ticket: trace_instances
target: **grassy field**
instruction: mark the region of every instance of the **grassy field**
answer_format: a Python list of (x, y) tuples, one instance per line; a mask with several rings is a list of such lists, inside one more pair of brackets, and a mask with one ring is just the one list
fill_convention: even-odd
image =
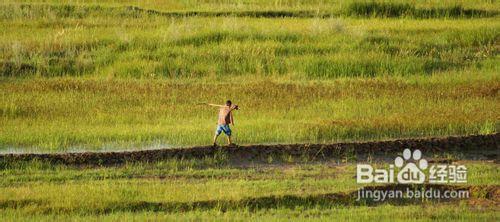
[(330, 82), (306, 82), (258, 81), (237, 79), (232, 83), (183, 82), (164, 80), (151, 81), (141, 80), (86, 80), (67, 79), (7, 80), (0, 84), (3, 95), (2, 125), (0, 141), (7, 150), (10, 146), (39, 151), (56, 151), (76, 149), (119, 149), (139, 147), (152, 147), (209, 144), (215, 125), (216, 109), (195, 104), (200, 101), (221, 102), (228, 96), (244, 107), (235, 114), (235, 140), (242, 144), (260, 143), (331, 142), (458, 134), (476, 134), (497, 132), (500, 106), (498, 99), (499, 78), (497, 74), (454, 74), (453, 78), (448, 75), (421, 78), (395, 79), (338, 80)]
[(216, 110), (194, 104), (201, 102), (223, 103), (228, 97), (241, 106), (242, 110), (236, 113), (235, 140), (240, 144), (263, 143), (330, 142), (424, 136), (459, 135), (497, 132), (499, 127), (499, 38), (498, 5), (491, 1), (417, 1), (410, 5), (402, 2), (376, 3), (325, 1), (97, 1), (75, 2), (51, 1), (4, 1), (0, 15), (0, 145), (3, 152), (134, 149), (209, 144), (214, 129)]
[(81, 18), (37, 17), (28, 19), (24, 17), (7, 18), (1, 21), (2, 37), (0, 41), (3, 77), (25, 78), (70, 76), (74, 77), (155, 79), (160, 78), (191, 79), (205, 78), (219, 80), (232, 76), (252, 76), (256, 78), (329, 79), (352, 77), (428, 76), (436, 73), (465, 70), (472, 68), (497, 68), (499, 21), (495, 18), (430, 20), (412, 19), (392, 19), (314, 18), (286, 18), (216, 17), (208, 19), (204, 17), (188, 17), (178, 18), (153, 16), (124, 18), (103, 13), (99, 15)]
[[(162, 0), (129, 1), (5, 0), (0, 3), (0, 153), (126, 150), (179, 147), (211, 144), (218, 110), (198, 104), (202, 102), (221, 103), (230, 98), (242, 108), (235, 113), (234, 137), (237, 144), (302, 143), (324, 143), (420, 137), (497, 133), (500, 129), (500, 4), (493, 0), (340, 1), (336, 0)], [(488, 198), (484, 186), (497, 188), (500, 184), (498, 162), (460, 160), (468, 167), (468, 183), (475, 191), (470, 199), (440, 202), (432, 201), (372, 204), (332, 199), (362, 187), (355, 180), (356, 163), (347, 161), (299, 162), (271, 159), (263, 163), (207, 156), (201, 159), (168, 159), (158, 162), (138, 162), (112, 166), (66, 166), (37, 161), (27, 162), (0, 162), (0, 217), (2, 221), (142, 221), (146, 220), (287, 221), (291, 220), (334, 221), (499, 221), (498, 197)], [(376, 162), (377, 166), (388, 167), (386, 162)], [(442, 152), (445, 159), (452, 155)]]
[[(498, 219), (498, 214), (494, 212), (495, 207), (486, 201), (484, 205), (474, 205), (474, 200), (481, 197), (480, 193), (473, 194), (472, 199), (455, 202), (437, 202), (411, 203), (399, 205), (385, 204), (372, 206), (352, 201), (335, 203), (315, 201), (323, 195), (352, 192), (360, 187), (352, 178), (355, 173), (355, 164), (324, 163), (258, 164), (250, 168), (231, 165), (222, 160), (205, 159), (204, 161), (177, 160), (148, 164), (144, 163), (123, 165), (115, 167), (85, 168), (51, 165), (35, 162), (24, 164), (2, 165), (0, 187), (0, 211), (4, 221), (17, 220), (109, 220), (181, 220), (196, 220), (211, 218), (215, 220), (264, 220), (280, 221), (292, 219), (299, 220), (380, 220), (403, 221), (407, 220), (424, 221), (435, 219), (453, 221), (473, 220), (478, 221), (490, 221)], [(490, 163), (464, 162), (468, 167), (468, 185), (499, 185), (497, 164)]]

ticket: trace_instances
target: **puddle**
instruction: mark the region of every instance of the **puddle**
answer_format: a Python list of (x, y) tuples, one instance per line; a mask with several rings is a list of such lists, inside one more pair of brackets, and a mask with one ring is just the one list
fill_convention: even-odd
[(39, 147), (16, 147), (14, 146), (0, 147), (0, 154), (41, 154), (72, 153), (97, 152), (101, 153), (104, 152), (120, 152), (137, 151), (154, 150), (165, 149), (178, 148), (178, 146), (175, 146), (158, 141), (156, 142), (141, 144), (112, 143), (106, 144), (102, 146), (96, 147), (82, 146), (84, 145), (77, 146), (73, 146), (62, 149), (54, 150), (52, 151), (45, 148)]

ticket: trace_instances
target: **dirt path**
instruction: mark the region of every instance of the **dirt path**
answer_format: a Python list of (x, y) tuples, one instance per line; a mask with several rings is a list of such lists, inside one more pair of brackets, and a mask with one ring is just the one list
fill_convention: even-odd
[(458, 154), (460, 159), (483, 160), (493, 160), (498, 161), (500, 142), (500, 133), (493, 134), (462, 136), (456, 136), (436, 138), (403, 139), (397, 140), (364, 142), (325, 144), (300, 144), (278, 145), (252, 145), (228, 147), (218, 147), (204, 146), (185, 148), (167, 149), (121, 152), (95, 152), (73, 153), (35, 154), (0, 154), (0, 162), (41, 160), (59, 164), (78, 165), (112, 165), (139, 161), (150, 162), (174, 158), (193, 159), (199, 159), (207, 157), (224, 157), (236, 162), (253, 161), (265, 161), (271, 158), (290, 158), (310, 160), (325, 160), (339, 158), (360, 160), (374, 158), (394, 158), (395, 154), (406, 148), (419, 149), (428, 156), (445, 153)]

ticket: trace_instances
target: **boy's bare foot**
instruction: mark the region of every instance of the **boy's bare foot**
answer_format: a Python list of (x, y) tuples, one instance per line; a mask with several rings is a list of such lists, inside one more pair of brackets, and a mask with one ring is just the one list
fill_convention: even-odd
[(213, 147), (217, 147), (218, 146), (217, 143), (213, 143)]
[(230, 143), (229, 145), (228, 143), (228, 146), (233, 147), (238, 146), (234, 143)]

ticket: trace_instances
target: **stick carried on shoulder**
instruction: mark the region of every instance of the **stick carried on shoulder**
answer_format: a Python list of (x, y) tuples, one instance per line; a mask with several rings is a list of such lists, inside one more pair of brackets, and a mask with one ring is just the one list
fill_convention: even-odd
[[(219, 107), (224, 107), (224, 105), (220, 105), (214, 104), (203, 102), (199, 102), (195, 104), (198, 105), (207, 105)], [(239, 106), (235, 104), (235, 105), (232, 106), (233, 109), (238, 110), (239, 110)]]

